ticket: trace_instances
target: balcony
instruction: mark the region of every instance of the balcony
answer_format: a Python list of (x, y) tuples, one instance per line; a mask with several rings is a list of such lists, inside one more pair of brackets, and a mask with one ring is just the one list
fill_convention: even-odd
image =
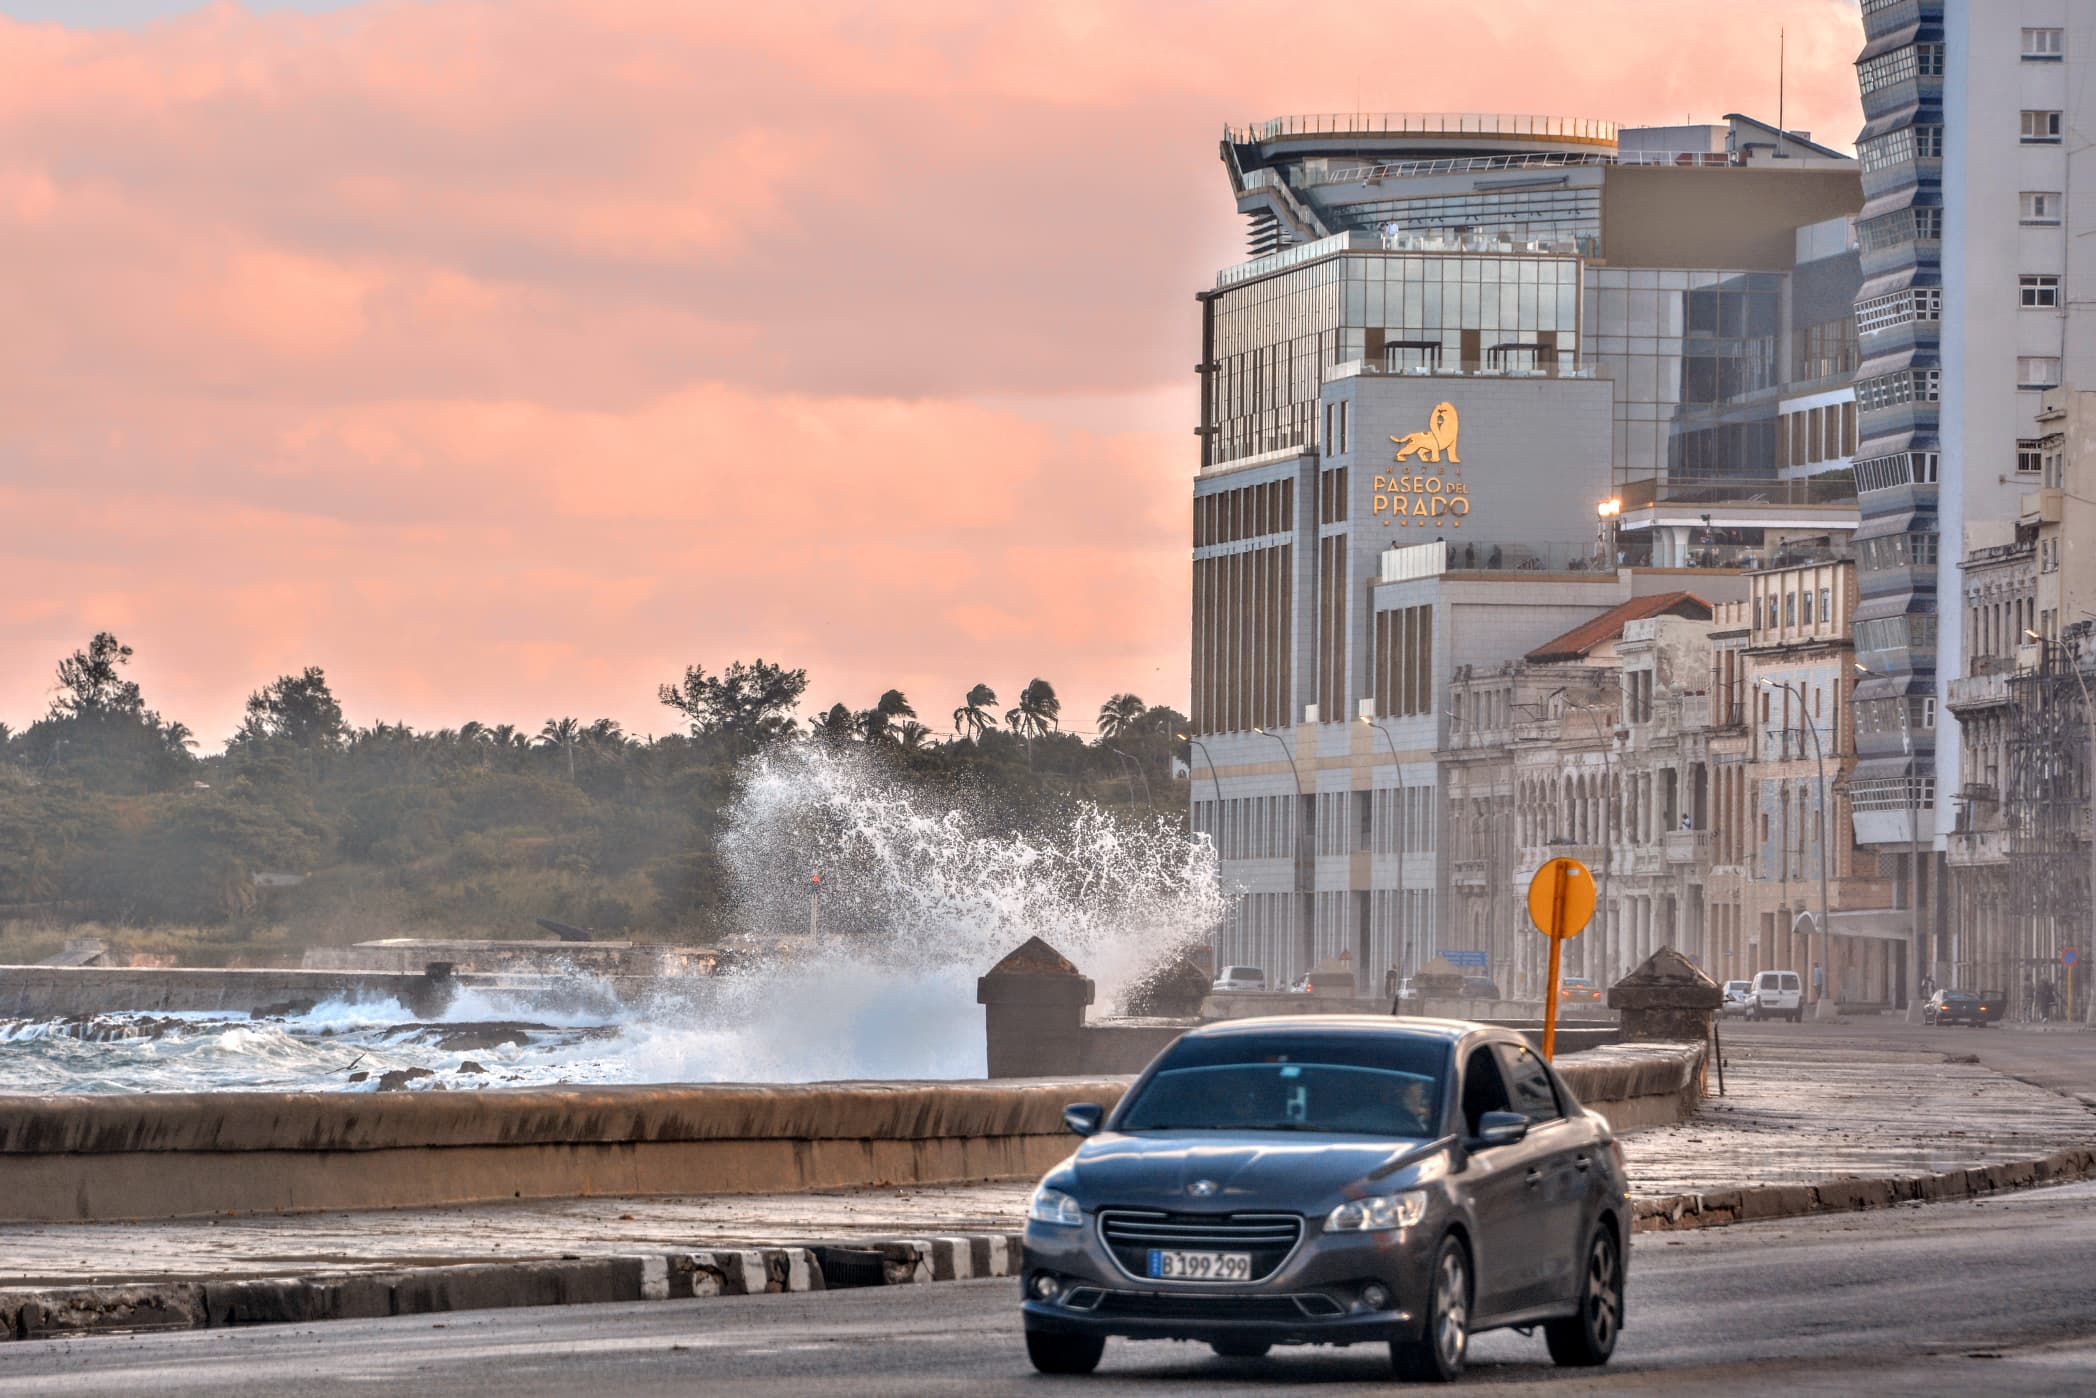
[(2063, 490), (2056, 488), (2043, 488), (2036, 492), (2023, 494), (2020, 500), (2020, 523), (2024, 525), (2043, 524), (2058, 524), (2062, 521), (2063, 501)]
[(1662, 840), (1665, 861), (1668, 865), (1706, 867), (1711, 863), (1712, 837), (1710, 831), (1677, 831), (1666, 834)]
[[(2008, 673), (2003, 669), (1992, 673), (1976, 674), (1951, 680), (1946, 701), (1953, 713), (1962, 714), (1989, 708), (2006, 706), (2008, 699)], [(1993, 657), (1978, 657), (1975, 666), (1981, 661), (1991, 661)]]
[(2009, 835), (2005, 829), (1954, 832), (1948, 837), (1947, 860), (1952, 867), (1965, 867), (2007, 864), (2009, 854)]

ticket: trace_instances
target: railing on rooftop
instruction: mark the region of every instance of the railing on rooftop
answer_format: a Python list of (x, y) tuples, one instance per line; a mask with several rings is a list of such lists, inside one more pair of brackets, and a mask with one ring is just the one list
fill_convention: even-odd
[(1330, 366), (1324, 372), (1325, 383), (1356, 377), (1461, 377), (1603, 379), (1611, 377), (1604, 366), (1594, 362), (1578, 362), (1568, 357), (1551, 360), (1532, 355), (1509, 355), (1486, 361), (1434, 361), (1430, 363), (1394, 363), (1387, 361), (1353, 360)]
[(1382, 179), (1529, 169), (1598, 166), (1651, 166), (1721, 168), (1745, 164), (1743, 159), (1728, 152), (1661, 151), (1622, 151), (1614, 152), (1536, 152), (1506, 155), (1395, 161), (1343, 166), (1305, 166), (1300, 182), (1310, 185), (1352, 184)]
[(1283, 116), (1240, 128), (1225, 127), (1225, 139), (1237, 145), (1301, 135), (1362, 134), (1474, 135), (1573, 140), (1613, 145), (1617, 138), (1617, 122), (1541, 115), (1478, 113), (1377, 113), (1349, 112)]
[(1664, 505), (1769, 504), (1789, 506), (1846, 504), (1855, 502), (1855, 481), (1850, 472), (1831, 472), (1813, 476), (1794, 478), (1730, 476), (1722, 477), (1650, 477), (1620, 482), (1615, 490), (1625, 512)]

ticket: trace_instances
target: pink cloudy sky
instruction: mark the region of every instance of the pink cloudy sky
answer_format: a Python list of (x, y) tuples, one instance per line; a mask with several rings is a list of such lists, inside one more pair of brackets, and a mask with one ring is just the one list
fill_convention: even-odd
[(894, 684), (935, 724), (978, 679), (1008, 698), (1037, 673), (1056, 683), (1078, 728), (1113, 689), (1184, 707), (1196, 289), (1243, 246), (1215, 153), (1223, 122), (1332, 109), (1516, 110), (1658, 122), (1775, 110), (1776, 29), (1789, 28), (1789, 120), (1843, 146), (1857, 128), (1855, 0), (1768, 0), (1751, 7), (1628, 0), (1286, 6), (1263, 3), (693, 3), (689, 0), (379, 0), (248, 8), (164, 0), (0, 0), (0, 658), (0, 719), (22, 726), (47, 706), (55, 657), (106, 627), (134, 646), (149, 700), (218, 744), (250, 691), (283, 671), (324, 664), (352, 717), (441, 725), (612, 715), (640, 733), (673, 727), (652, 693), (686, 665), (760, 655), (809, 668), (812, 700), (865, 705)]

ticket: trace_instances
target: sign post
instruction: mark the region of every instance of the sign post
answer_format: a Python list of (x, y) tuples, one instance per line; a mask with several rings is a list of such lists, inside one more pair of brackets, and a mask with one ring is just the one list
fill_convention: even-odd
[(2068, 1022), (2072, 1021), (2074, 1001), (2073, 996), (2074, 969), (2079, 959), (2078, 949), (2070, 947), (2060, 950), (2059, 959), (2065, 970), (2065, 1002), (2062, 1008), (2062, 1015)]
[(1591, 873), (1582, 862), (1569, 858), (1555, 858), (1546, 862), (1531, 880), (1527, 900), (1528, 911), (1538, 931), (1551, 940), (1546, 990), (1543, 1056), (1547, 1061), (1554, 1058), (1562, 943), (1581, 932), (1590, 921), (1596, 906), (1596, 887)]

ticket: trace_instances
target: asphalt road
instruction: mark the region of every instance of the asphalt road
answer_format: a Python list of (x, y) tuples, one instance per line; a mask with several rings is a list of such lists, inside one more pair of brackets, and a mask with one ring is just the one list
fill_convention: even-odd
[[(0, 1344), (0, 1393), (214, 1395), (398, 1392), (487, 1395), (660, 1393), (723, 1384), (739, 1393), (893, 1395), (1071, 1390), (1123, 1394), (1313, 1386), (1320, 1392), (1385, 1392), (1391, 1380), (1382, 1349), (1285, 1349), (1262, 1361), (1227, 1361), (1186, 1345), (1111, 1343), (1099, 1374), (1087, 1380), (1045, 1380), (1032, 1375), (1021, 1350), (1013, 1282), (997, 1281), (802, 1295), (468, 1313), (317, 1325)], [(2096, 1267), (2096, 1185), (2084, 1184), (1966, 1203), (1638, 1238), (1633, 1250), (1630, 1321), (1616, 1363), (1603, 1374), (1562, 1375), (1549, 1365), (1540, 1337), (1483, 1336), (1475, 1348), (1470, 1387), (1498, 1388), (1557, 1382), (1563, 1391), (1634, 1389), (1665, 1394), (1777, 1389), (1807, 1393), (2096, 1392)]]
[(1831, 1054), (1850, 1044), (1871, 1047), (1924, 1048), (1957, 1055), (1971, 1055), (1989, 1069), (2096, 1106), (2096, 1029), (2081, 1027), (1971, 1029), (1963, 1026), (1936, 1027), (1906, 1024), (1896, 1016), (1858, 1017), (1848, 1024), (1776, 1023), (1751, 1024), (1734, 1019), (1723, 1022), (1722, 1032), (1727, 1045), (1788, 1037), (1807, 1043), (1824, 1045)]

